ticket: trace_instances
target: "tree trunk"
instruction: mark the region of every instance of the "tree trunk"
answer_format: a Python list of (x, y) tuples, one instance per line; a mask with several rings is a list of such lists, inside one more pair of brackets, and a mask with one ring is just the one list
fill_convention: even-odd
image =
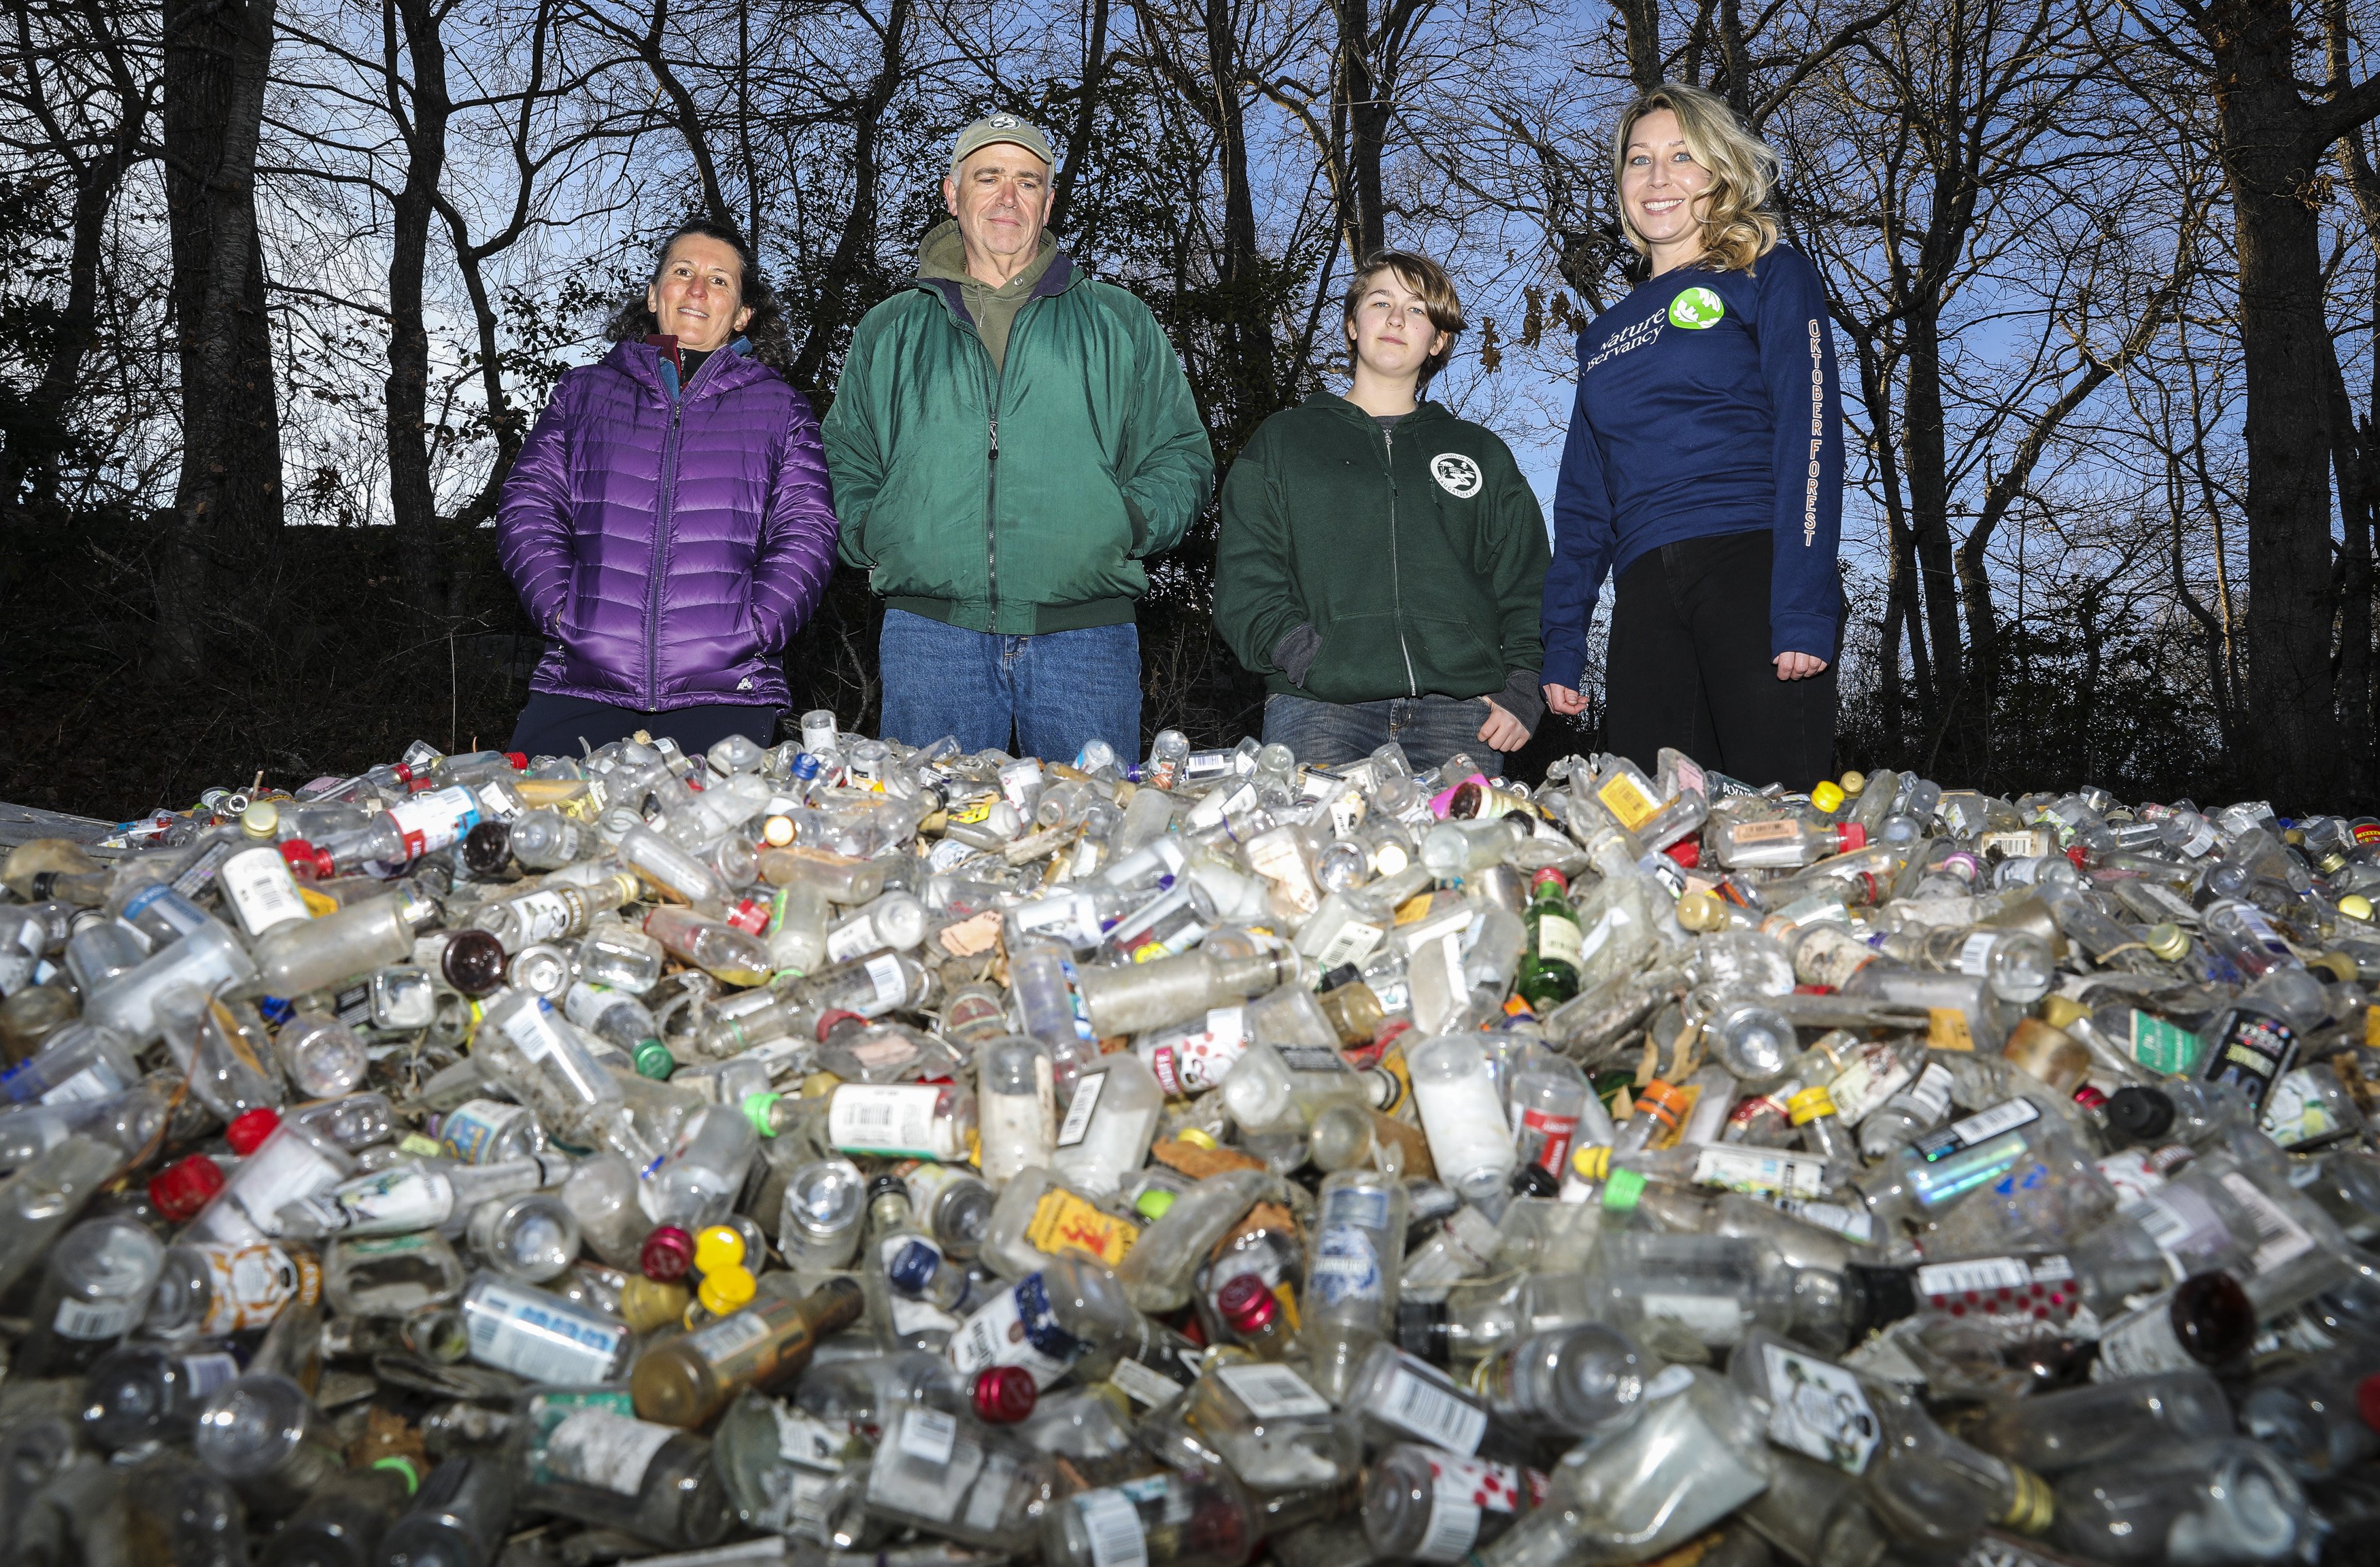
[(1614, 8), (1620, 12), (1624, 22), (1630, 75), (1633, 83), (1641, 92), (1658, 85), (1664, 78), (1663, 58), (1659, 30), (1660, 18), (1659, 0), (1613, 0)]
[(1910, 502), (1910, 525), (1930, 646), (1937, 705), (1925, 714), (1929, 726), (1939, 726), (1962, 684), (1961, 645), (1949, 516), (1949, 486), (1938, 324), (1927, 298), (1913, 301), (1905, 346), (1906, 377), (1902, 443)]
[[(1088, 160), (1088, 151), (1096, 122), (1096, 113), (1105, 66), (1111, 0), (1092, 0), (1091, 20), (1086, 48), (1084, 71), (1074, 129), (1065, 151), (1065, 164), (1055, 176), (1051, 212), (1049, 226), (1052, 232), (1062, 232), (1075, 190)], [(1088, 235), (1077, 237), (1081, 249), (1088, 249)]]
[(1219, 144), (1218, 164), (1224, 183), (1224, 208), (1219, 268), (1226, 351), (1232, 390), (1232, 428), (1226, 444), (1233, 451), (1261, 419), (1277, 410), (1270, 311), (1262, 274), (1265, 260), (1254, 209), (1234, 7), (1225, 0), (1207, 0), (1204, 20), (1209, 82), (1215, 97), (1213, 112)]
[(159, 576), (157, 654), (167, 666), (194, 671), (206, 658), (205, 622), (215, 589), (230, 590), (260, 541), (281, 525), (284, 503), (277, 402), (255, 200), (255, 171), (273, 38), (275, 0), (168, 0), (163, 17), (163, 125), (184, 437), (172, 529)]
[(2275, 798), (2283, 809), (2323, 809), (2338, 796), (2341, 749), (2335, 719), (2330, 643), (2335, 606), (2331, 557), (2331, 338), (2325, 321), (2319, 217), (2311, 195), (2325, 145), (2313, 108), (2301, 99), (2293, 79), (2292, 11), (2285, 0), (2229, 0), (2211, 8), (2204, 27), (2214, 51), (2221, 152), (2235, 216), (2248, 467), (2247, 709), (2254, 714)]
[(862, 298), (867, 271), (877, 243), (882, 168), (880, 124), (905, 77), (905, 37), (911, 12), (910, 0), (892, 0), (883, 33), (879, 70), (855, 108), (854, 194), (828, 265), (808, 334), (787, 375), (793, 384), (819, 402), (821, 416), (832, 390), (822, 385), (828, 369), (869, 302)]
[[(384, 410), (393, 520), (398, 531), (405, 592), (416, 613), (431, 620), (443, 617), (446, 608), (428, 424), (429, 342), (424, 321), (424, 279), (429, 237), (446, 152), (447, 125), (451, 114), (440, 18), (432, 0), (384, 0), (384, 65), (391, 114), (402, 130), (407, 148), (406, 181), (392, 202), (392, 237), (388, 277), (391, 322)], [(401, 64), (411, 61), (411, 91), (407, 95)]]
[(1347, 213), (1351, 266), (1359, 267), (1366, 257), (1387, 247), (1383, 176), (1383, 154), (1389, 113), (1383, 85), (1375, 68), (1370, 0), (1337, 0), (1341, 82), (1347, 116), (1348, 148)]

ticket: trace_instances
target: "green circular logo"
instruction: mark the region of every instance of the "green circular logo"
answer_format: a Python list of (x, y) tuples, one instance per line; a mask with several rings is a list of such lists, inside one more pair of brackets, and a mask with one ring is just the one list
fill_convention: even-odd
[(1684, 289), (1672, 301), (1669, 309), (1669, 321), (1682, 329), (1701, 330), (1717, 323), (1725, 314), (1724, 303), (1718, 295), (1709, 288), (1698, 285)]

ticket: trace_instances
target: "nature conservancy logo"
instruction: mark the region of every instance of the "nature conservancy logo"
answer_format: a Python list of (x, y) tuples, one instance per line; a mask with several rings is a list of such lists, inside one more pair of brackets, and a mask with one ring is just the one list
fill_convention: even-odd
[(1681, 329), (1700, 330), (1715, 324), (1724, 317), (1725, 308), (1722, 299), (1711, 289), (1698, 285), (1684, 289), (1672, 300), (1668, 312), (1670, 321)]
[(1430, 468), (1433, 479), (1446, 492), (1458, 498), (1468, 498), (1478, 492), (1483, 481), (1481, 470), (1477, 463), (1467, 455), (1449, 453), (1432, 457)]

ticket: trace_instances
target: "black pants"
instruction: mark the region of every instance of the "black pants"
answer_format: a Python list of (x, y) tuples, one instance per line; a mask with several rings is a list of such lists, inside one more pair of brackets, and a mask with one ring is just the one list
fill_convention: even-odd
[(1632, 564), (1617, 581), (1607, 659), (1606, 746), (1650, 771), (1661, 747), (1676, 747), (1704, 765), (1758, 786), (1777, 783), (1803, 791), (1832, 773), (1841, 631), (1823, 674), (1796, 681), (1779, 680), (1772, 661), (1768, 613), (1774, 541), (1767, 531), (1695, 538), (1657, 547)]
[(508, 749), (530, 755), (582, 756), (581, 740), (590, 748), (630, 736), (641, 728), (656, 738), (668, 736), (689, 757), (699, 756), (726, 736), (741, 733), (763, 747), (772, 743), (780, 711), (770, 707), (721, 704), (698, 705), (652, 713), (576, 697), (532, 693), (519, 718)]

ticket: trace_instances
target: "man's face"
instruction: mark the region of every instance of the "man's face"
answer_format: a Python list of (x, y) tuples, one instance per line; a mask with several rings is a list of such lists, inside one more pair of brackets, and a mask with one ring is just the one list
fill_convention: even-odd
[(1017, 265), (1035, 255), (1050, 207), (1050, 168), (1024, 146), (999, 141), (977, 150), (944, 184), (946, 205), (957, 222), (968, 249)]

